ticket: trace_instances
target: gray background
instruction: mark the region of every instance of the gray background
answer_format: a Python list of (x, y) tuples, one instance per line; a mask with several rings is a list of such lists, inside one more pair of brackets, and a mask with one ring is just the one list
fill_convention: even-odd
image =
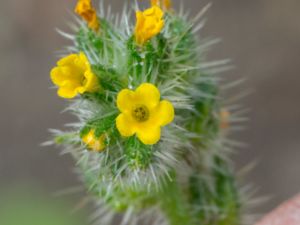
[[(259, 187), (259, 195), (273, 197), (269, 202), (258, 208), (260, 212), (266, 212), (282, 201), (300, 192), (300, 151), (299, 147), (300, 117), (299, 90), (300, 80), (300, 0), (213, 0), (213, 6), (207, 15), (208, 21), (206, 28), (202, 32), (203, 37), (220, 37), (224, 40), (211, 51), (210, 58), (216, 59), (231, 58), (237, 68), (226, 73), (231, 80), (241, 76), (247, 78), (248, 82), (239, 89), (242, 90), (250, 87), (256, 91), (241, 102), (246, 106), (252, 109), (249, 114), (251, 120), (247, 125), (247, 129), (234, 137), (248, 143), (248, 147), (239, 150), (235, 156), (236, 167), (240, 168), (253, 160), (258, 160), (258, 164), (245, 181)], [(0, 0), (0, 141), (0, 188), (12, 186), (25, 182), (34, 182), (50, 191), (57, 190), (78, 184), (78, 180), (72, 171), (73, 163), (69, 156), (60, 157), (58, 149), (42, 148), (38, 144), (48, 139), (47, 128), (61, 128), (62, 124), (72, 119), (66, 114), (60, 114), (66, 103), (57, 97), (54, 90), (50, 89), (49, 71), (55, 64), (56, 60), (54, 52), (62, 48), (67, 42), (55, 32), (54, 27), (65, 29), (70, 16), (68, 12), (72, 10), (76, 1), (64, 0)], [(194, 14), (204, 6), (207, 1), (184, 0), (184, 5)], [(112, 4), (114, 11), (119, 11), (124, 1), (119, 0), (106, 1)]]

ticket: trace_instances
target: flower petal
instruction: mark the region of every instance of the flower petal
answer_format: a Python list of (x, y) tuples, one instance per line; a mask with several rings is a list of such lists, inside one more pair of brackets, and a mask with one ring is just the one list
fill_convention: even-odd
[(122, 112), (127, 112), (131, 110), (132, 109), (132, 105), (135, 101), (135, 93), (132, 91), (128, 89), (124, 89), (118, 94), (117, 99), (117, 105), (118, 109)]
[(155, 5), (150, 8), (144, 11), (144, 15), (149, 17), (153, 17), (155, 19), (159, 20), (163, 18), (164, 13), (160, 7), (156, 5)]
[(88, 23), (89, 27), (95, 31), (99, 31), (98, 30), (100, 26), (100, 23), (97, 18), (97, 14), (95, 9), (92, 4), (91, 0), (79, 0), (74, 11), (79, 15)]
[(122, 114), (119, 115), (116, 120), (116, 124), (117, 128), (121, 135), (125, 137), (129, 137), (135, 134), (136, 131), (134, 126), (134, 122), (129, 117), (122, 113)]
[(74, 64), (77, 66), (83, 71), (89, 70), (91, 67), (90, 63), (86, 55), (82, 52), (80, 52), (78, 56), (77, 60), (75, 60)]
[(155, 107), (159, 104), (160, 98), (160, 93), (157, 87), (152, 84), (148, 83), (142, 83), (136, 90), (136, 97), (138, 101), (142, 104), (144, 104), (151, 109)]
[(58, 67), (56, 67), (52, 69), (50, 73), (50, 76), (53, 83), (58, 86), (62, 84), (65, 80), (66, 79), (62, 76), (62, 72), (60, 68)]
[(69, 55), (59, 60), (57, 63), (58, 66), (65, 66), (71, 64), (75, 63), (74, 62), (74, 59), (75, 61), (78, 57), (78, 55), (76, 54), (73, 54)]
[(61, 97), (66, 98), (73, 98), (78, 94), (78, 90), (81, 86), (81, 84), (72, 80), (65, 80), (60, 86), (58, 91), (58, 95)]
[(136, 23), (135, 32), (135, 36), (137, 44), (142, 45), (147, 41), (159, 33), (160, 33), (164, 25), (163, 18), (164, 13), (163, 12), (157, 5), (153, 5), (151, 8), (147, 9), (143, 12), (137, 11), (136, 16), (137, 21)]
[(78, 92), (82, 94), (82, 93), (87, 92), (96, 92), (98, 90), (99, 86), (98, 80), (96, 76), (91, 70), (87, 70), (84, 75), (84, 76), (86, 80), (84, 86), (82, 86), (79, 90), (78, 88)]
[(173, 105), (172, 104), (172, 103), (166, 100), (164, 100), (160, 102), (157, 109), (157, 114), (156, 116), (159, 121), (161, 126), (164, 126), (172, 122), (174, 119), (175, 114)]
[(62, 88), (64, 87), (60, 88), (59, 88), (57, 92), (58, 96), (61, 96), (59, 97), (70, 99), (76, 97), (77, 93), (75, 89), (67, 88)]
[(140, 128), (137, 132), (137, 136), (142, 143), (146, 145), (153, 145), (157, 143), (160, 139), (161, 134), (161, 130), (160, 127), (156, 126), (148, 126), (141, 129)]
[(137, 43), (141, 44), (144, 43), (144, 38), (142, 30), (143, 27), (145, 22), (145, 19), (142, 12), (141, 11), (137, 11), (136, 14), (136, 20), (135, 35)]

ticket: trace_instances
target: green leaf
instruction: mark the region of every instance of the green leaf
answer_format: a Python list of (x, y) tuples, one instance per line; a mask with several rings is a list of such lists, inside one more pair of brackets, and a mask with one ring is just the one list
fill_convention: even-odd
[(111, 129), (114, 129), (115, 125), (116, 114), (113, 115), (109, 116), (108, 116), (104, 118), (90, 121), (81, 129), (80, 133), (80, 137), (82, 138), (90, 132), (90, 130), (94, 129), (95, 131), (95, 137), (98, 138), (103, 134), (105, 133), (109, 133)]
[(146, 169), (152, 161), (153, 155), (153, 146), (149, 145), (145, 145), (136, 138), (138, 137), (131, 137), (126, 140), (125, 145), (125, 154), (129, 165), (133, 168), (135, 168)]

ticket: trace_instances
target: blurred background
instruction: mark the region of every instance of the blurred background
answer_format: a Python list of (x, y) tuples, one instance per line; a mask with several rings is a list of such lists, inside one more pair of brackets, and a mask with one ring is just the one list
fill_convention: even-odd
[[(210, 0), (214, 4), (207, 15), (207, 25), (201, 32), (201, 37), (220, 37), (223, 41), (213, 48), (208, 58), (215, 59), (231, 58), (236, 68), (226, 73), (229, 79), (243, 77), (247, 79), (247, 83), (240, 87), (238, 92), (244, 89), (253, 89), (254, 93), (241, 101), (246, 107), (252, 109), (249, 113), (250, 121), (243, 132), (236, 134), (234, 138), (246, 142), (248, 146), (239, 150), (233, 159), (238, 169), (253, 161), (258, 161), (257, 165), (248, 176), (246, 181), (258, 187), (258, 195), (273, 197), (266, 203), (255, 210), (263, 213), (269, 211), (282, 201), (300, 192), (300, 105), (298, 101), (300, 94), (300, 0)], [(81, 184), (73, 171), (73, 163), (69, 156), (59, 156), (59, 150), (51, 147), (43, 148), (39, 144), (49, 139), (48, 128), (61, 128), (64, 123), (73, 120), (69, 115), (60, 113), (66, 105), (64, 101), (57, 97), (55, 91), (50, 89), (49, 71), (54, 66), (57, 59), (54, 53), (68, 43), (54, 29), (58, 28), (68, 30), (67, 23), (71, 18), (70, 14), (77, 0), (53, 0), (49, 1), (33, 0), (0, 0), (0, 123), (1, 129), (0, 144), (0, 206), (6, 201), (12, 189), (23, 190), (29, 190), (37, 198), (33, 205), (38, 202), (57, 201), (51, 197), (53, 192)], [(181, 0), (193, 16), (209, 1), (203, 0)], [(115, 12), (119, 12), (125, 1), (116, 0), (107, 0)], [(64, 199), (71, 205), (81, 200), (80, 194)], [(175, 8), (178, 8), (180, 0), (175, 1)], [(67, 206), (61, 211), (69, 211)], [(69, 223), (75, 225), (74, 221)]]

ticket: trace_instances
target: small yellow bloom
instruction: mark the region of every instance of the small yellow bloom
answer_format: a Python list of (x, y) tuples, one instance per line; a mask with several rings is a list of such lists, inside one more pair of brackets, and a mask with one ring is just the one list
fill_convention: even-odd
[(72, 54), (58, 61), (57, 66), (51, 72), (50, 76), (53, 83), (59, 87), (58, 91), (58, 95), (63, 98), (74, 98), (78, 93), (82, 94), (86, 92), (96, 92), (99, 88), (99, 84), (96, 75), (92, 72), (90, 63), (84, 53), (80, 52), (82, 53), (76, 54)]
[(147, 145), (151, 145), (155, 144), (160, 140), (161, 132), (161, 127), (166, 125), (172, 122), (174, 118), (174, 108), (172, 104), (168, 101), (164, 100), (160, 102), (160, 93), (158, 89), (153, 85), (148, 83), (143, 83), (134, 91), (128, 89), (124, 89), (118, 94), (117, 101), (117, 106), (122, 113), (117, 117), (116, 122), (117, 128), (122, 136), (127, 137), (133, 136), (135, 133), (141, 142)]
[(151, 5), (154, 6), (156, 5), (161, 7), (162, 8), (166, 9), (164, 10), (168, 10), (172, 7), (172, 3), (171, 0), (151, 0)]
[(159, 6), (155, 5), (150, 8), (144, 11), (145, 12), (137, 11), (136, 13), (137, 23), (136, 21), (135, 34), (136, 42), (140, 45), (142, 45), (147, 41), (156, 35), (160, 33), (164, 26), (164, 22), (163, 17), (164, 13)]
[(92, 4), (91, 0), (79, 0), (75, 9), (75, 12), (83, 18), (88, 24), (89, 28), (93, 29), (94, 31), (98, 31), (98, 30), (100, 26), (99, 20), (98, 20), (96, 11)]
[(82, 138), (82, 140), (87, 146), (90, 150), (94, 151), (99, 152), (104, 150), (106, 146), (105, 143), (105, 135), (102, 135), (98, 138), (95, 137), (95, 130), (91, 129), (89, 133)]

